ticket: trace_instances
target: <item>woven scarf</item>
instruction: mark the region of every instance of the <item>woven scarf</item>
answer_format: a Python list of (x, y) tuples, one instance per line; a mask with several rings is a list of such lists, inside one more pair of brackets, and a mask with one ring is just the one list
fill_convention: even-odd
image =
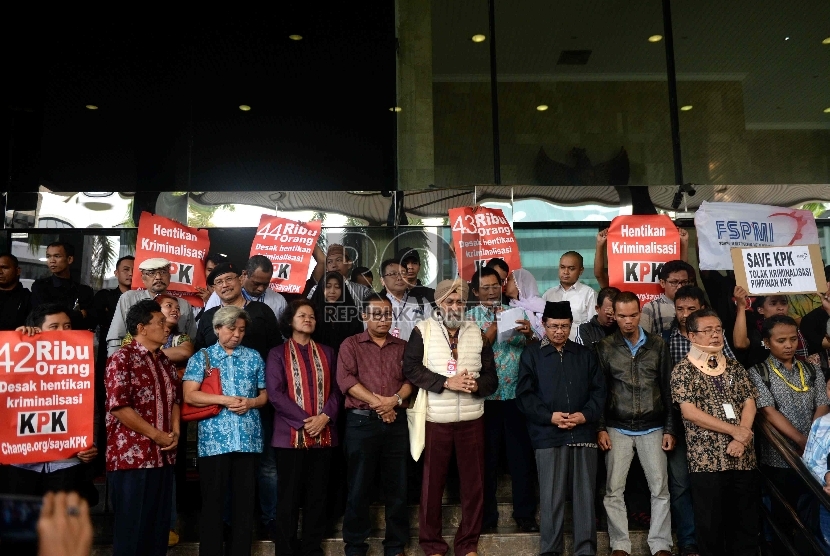
[[(309, 384), (309, 374), (303, 358), (300, 354), (297, 342), (290, 338), (284, 345), (284, 358), (287, 363), (286, 370), (289, 397), (295, 402), (309, 415), (316, 416), (322, 413), (324, 405), (329, 396), (331, 386), (329, 368), (327, 360), (314, 341), (310, 340), (308, 345), (310, 361), (312, 365), (312, 371), (310, 377), (313, 383)], [(331, 446), (331, 432), (328, 424), (317, 437), (313, 437), (307, 433), (305, 429), (291, 430), (291, 442), (293, 447), (298, 448), (325, 447)], [(310, 394), (312, 387), (316, 393), (316, 406), (312, 405), (312, 398)]]

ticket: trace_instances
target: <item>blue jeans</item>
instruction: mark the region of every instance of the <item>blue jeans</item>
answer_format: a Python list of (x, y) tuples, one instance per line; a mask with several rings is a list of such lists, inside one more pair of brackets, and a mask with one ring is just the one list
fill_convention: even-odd
[(676, 530), (678, 547), (685, 547), (696, 545), (696, 537), (694, 515), (690, 486), (687, 455), (687, 449), (685, 434), (680, 434), (676, 439), (675, 449), (667, 453), (668, 470), (672, 520)]
[(261, 521), (266, 523), (276, 518), (277, 494), (277, 474), (275, 454), (271, 442), (273, 431), (273, 410), (267, 411), (268, 405), (260, 410), (262, 425), (263, 451), (259, 459), (259, 470), (258, 474)]

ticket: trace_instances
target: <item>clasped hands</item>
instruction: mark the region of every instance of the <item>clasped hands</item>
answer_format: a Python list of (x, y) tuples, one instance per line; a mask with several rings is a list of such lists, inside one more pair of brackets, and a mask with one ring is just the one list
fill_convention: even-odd
[(453, 376), (446, 379), (445, 383), (445, 387), (453, 391), (459, 391), (469, 393), (475, 393), (478, 389), (478, 385), (474, 376), (465, 369)]
[(569, 413), (559, 412), (553, 412), (551, 419), (551, 423), (562, 429), (572, 429), (577, 426), (586, 422), (584, 415), (580, 412)]
[(223, 396), (225, 399), (222, 404), (230, 411), (238, 415), (243, 415), (253, 408), (255, 400), (251, 398), (236, 396)]
[(727, 455), (735, 457), (741, 457), (743, 454), (747, 445), (753, 440), (753, 433), (751, 429), (743, 426), (736, 426), (731, 435), (733, 438), (727, 446), (726, 451)]
[(374, 393), (375, 400), (369, 403), (371, 410), (375, 411), (380, 416), (384, 423), (390, 423), (394, 422), (397, 416), (396, 409), (398, 406), (398, 398), (394, 396), (387, 397)]

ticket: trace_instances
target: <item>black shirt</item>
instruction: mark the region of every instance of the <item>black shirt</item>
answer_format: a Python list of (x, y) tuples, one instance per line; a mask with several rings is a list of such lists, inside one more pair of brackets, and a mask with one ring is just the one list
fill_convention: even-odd
[[(88, 286), (77, 283), (70, 279), (60, 278), (55, 275), (37, 280), (32, 284), (31, 306), (33, 308), (46, 303), (57, 303), (65, 308), (70, 317), (73, 330), (90, 330), (95, 328), (96, 322), (94, 317), (93, 298), (93, 290)], [(88, 316), (84, 317), (80, 310), (85, 310)]]
[(799, 328), (806, 341), (809, 354), (820, 353), (823, 349), (821, 345), (823, 340), (828, 333), (827, 326), (830, 316), (822, 306), (813, 310), (803, 317)]
[[(276, 318), (272, 309), (266, 304), (255, 301), (249, 301), (244, 308), (252, 322), (247, 326), (241, 345), (256, 350), (265, 362), (269, 352), (274, 347), (282, 343), (282, 338), (279, 332)], [(218, 341), (212, 322), (214, 315), (222, 306), (212, 308), (203, 312), (199, 321), (197, 333), (194, 342), (196, 350), (211, 346)]]
[(117, 287), (113, 289), (105, 289), (97, 291), (93, 298), (94, 315), (97, 320), (99, 344), (99, 356), (106, 360), (107, 344), (106, 340), (111, 324), (112, 320), (118, 301), (122, 294), (121, 289)]
[(16, 328), (25, 324), (25, 320), (31, 308), (30, 298), (32, 293), (18, 282), (13, 290), (0, 290), (0, 330), (15, 330)]

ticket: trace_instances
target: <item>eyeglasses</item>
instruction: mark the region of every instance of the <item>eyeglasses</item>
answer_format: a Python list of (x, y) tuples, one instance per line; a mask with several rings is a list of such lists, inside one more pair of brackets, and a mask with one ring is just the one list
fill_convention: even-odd
[(375, 321), (392, 320), (393, 316), (392, 312), (387, 311), (383, 312), (370, 312), (366, 313), (370, 320)]
[(392, 272), (381, 275), (384, 277), (404, 277), (407, 273), (403, 271), (398, 271), (400, 272)]
[(480, 290), (485, 292), (492, 291), (500, 291), (502, 290), (502, 286), (498, 285), (486, 285), (484, 286), (480, 286)]
[(722, 335), (724, 331), (722, 327), (717, 327), (715, 328), (709, 328), (701, 330), (688, 330), (691, 332), (703, 334), (709, 336), (718, 335)]
[(157, 269), (155, 270), (142, 270), (141, 273), (143, 277), (162, 277), (170, 275), (169, 269)]
[(688, 280), (669, 280), (665, 283), (675, 288), (680, 287), (681, 287), (693, 284), (693, 282)]
[(222, 279), (218, 279), (214, 280), (214, 287), (221, 287), (225, 285), (225, 284), (230, 285), (231, 285), (238, 280), (238, 277), (228, 277), (230, 278)]
[(543, 327), (547, 330), (551, 330), (554, 331), (558, 330), (565, 331), (571, 328), (571, 324), (553, 325), (549, 325), (547, 324)]

